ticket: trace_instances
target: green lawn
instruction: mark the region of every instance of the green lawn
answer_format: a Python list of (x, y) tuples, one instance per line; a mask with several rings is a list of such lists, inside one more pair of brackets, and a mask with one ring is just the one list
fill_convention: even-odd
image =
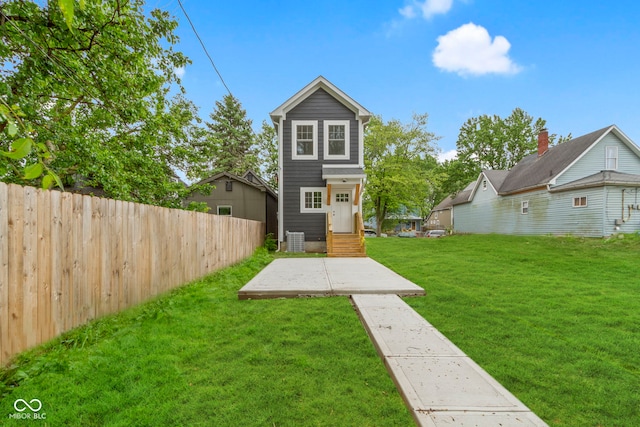
[[(274, 258), (261, 250), (249, 260), (117, 316), (111, 316), (74, 331), (44, 347), (22, 355), (11, 369), (0, 373), (0, 425), (109, 426), (406, 426), (414, 423), (346, 297), (238, 301), (236, 291)], [(427, 297), (406, 298), (407, 302), (552, 426), (640, 426), (640, 238), (611, 240), (542, 237), (454, 236), (440, 239), (367, 239), (368, 254), (426, 289)], [(45, 420), (12, 419), (16, 399), (40, 399)]]
[(634, 236), (609, 240), (547, 237), (477, 236), (468, 235), (433, 239), (367, 239), (367, 254), (425, 289), (427, 297), (405, 299), (408, 303), (549, 424), (561, 426), (640, 426), (640, 239)]
[[(0, 374), (0, 425), (23, 426), (403, 426), (412, 425), (412, 419), (347, 298), (320, 298), (242, 301), (237, 300), (237, 290), (274, 258), (261, 250), (248, 261), (178, 290), (163, 298), (76, 330), (44, 348), (24, 354), (13, 369)], [(41, 400), (46, 421), (8, 418), (17, 412), (13, 406), (16, 399)]]

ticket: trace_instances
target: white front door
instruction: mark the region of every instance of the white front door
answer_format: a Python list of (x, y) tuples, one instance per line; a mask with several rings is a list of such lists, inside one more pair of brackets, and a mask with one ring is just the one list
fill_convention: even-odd
[(336, 189), (333, 195), (332, 205), (333, 219), (333, 228), (335, 233), (353, 233), (352, 224), (353, 220), (352, 215), (352, 194), (350, 190)]

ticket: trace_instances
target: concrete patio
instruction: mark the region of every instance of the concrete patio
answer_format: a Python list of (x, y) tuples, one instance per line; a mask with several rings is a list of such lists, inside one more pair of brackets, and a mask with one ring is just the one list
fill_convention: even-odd
[(492, 427), (497, 426), (548, 426), (543, 421), (400, 298), (399, 296), (417, 296), (426, 294), (423, 289), (369, 258), (291, 258), (275, 260), (238, 292), (239, 299), (327, 296), (345, 295), (349, 297), (377, 351), (411, 413), (417, 425), (426, 427), (463, 426)]
[(256, 299), (294, 297), (333, 296), (347, 296), (355, 294), (391, 294), (405, 296), (425, 295), (425, 290), (373, 260), (369, 258), (284, 258), (275, 260), (257, 275), (238, 292), (239, 299)]

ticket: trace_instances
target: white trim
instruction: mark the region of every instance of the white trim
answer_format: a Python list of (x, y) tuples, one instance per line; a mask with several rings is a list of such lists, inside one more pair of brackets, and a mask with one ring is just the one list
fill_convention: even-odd
[[(323, 125), (323, 135), (324, 157), (325, 160), (350, 160), (350, 120), (324, 120)], [(338, 155), (333, 155), (329, 154), (329, 126), (334, 126), (336, 125), (340, 125), (344, 126), (344, 147), (345, 153)]]
[[(326, 209), (326, 201), (325, 203), (326, 195), (326, 187), (300, 187), (300, 213), (324, 213)], [(317, 192), (321, 193), (320, 199), (321, 205), (319, 208), (309, 208), (305, 207), (305, 194), (308, 193), (317, 193)]]
[(359, 166), (363, 168), (364, 168), (364, 125), (362, 120), (358, 119), (358, 158)]
[[(230, 205), (217, 205), (216, 208), (217, 215), (226, 216), (233, 216), (232, 213), (232, 206)], [(220, 214), (220, 209), (222, 208), (227, 208), (229, 209), (229, 213), (228, 215), (222, 214)]]
[[(521, 214), (523, 215), (527, 215), (529, 212), (529, 200), (524, 200), (522, 201), (521, 202)], [(525, 210), (526, 208), (526, 212)]]
[[(318, 124), (316, 120), (291, 120), (291, 146), (292, 160), (318, 160)], [(313, 152), (311, 155), (301, 154), (297, 154), (297, 126), (312, 126), (312, 136)]]
[(284, 224), (283, 215), (284, 201), (283, 192), (284, 188), (283, 171), (283, 163), (284, 159), (283, 146), (283, 123), (284, 119), (280, 117), (277, 131), (278, 137), (278, 148), (279, 152), (278, 159), (278, 211), (277, 215), (278, 223), (278, 242), (284, 242)]

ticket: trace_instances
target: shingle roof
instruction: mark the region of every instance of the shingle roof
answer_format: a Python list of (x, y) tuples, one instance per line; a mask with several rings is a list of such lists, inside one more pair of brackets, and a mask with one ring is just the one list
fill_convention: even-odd
[(469, 198), (472, 193), (474, 188), (476, 184), (476, 181), (472, 181), (474, 182), (469, 183), (463, 190), (455, 196), (450, 204), (455, 205), (465, 203), (470, 201)]
[(597, 173), (575, 181), (562, 185), (554, 187), (549, 190), (552, 192), (556, 192), (595, 187), (606, 185), (619, 185), (640, 186), (640, 175), (623, 173), (612, 171), (602, 171)]
[(540, 156), (536, 153), (527, 156), (512, 168), (503, 183), (499, 190), (499, 194), (502, 195), (546, 185), (555, 177), (563, 171), (581, 155), (586, 150), (599, 139), (610, 130), (614, 126), (609, 126), (549, 148), (547, 152)]
[(483, 172), (493, 187), (498, 191), (502, 186), (510, 171), (498, 170), (485, 170)]

